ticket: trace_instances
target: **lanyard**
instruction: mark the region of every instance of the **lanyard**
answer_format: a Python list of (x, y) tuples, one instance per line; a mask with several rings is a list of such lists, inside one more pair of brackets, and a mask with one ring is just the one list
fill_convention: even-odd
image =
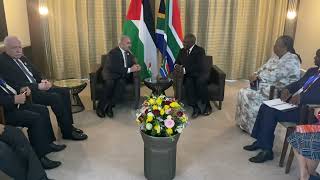
[(0, 85), (5, 85), (7, 83), (2, 79), (0, 79)]
[(315, 75), (311, 76), (306, 82), (303, 86), (303, 91), (301, 92), (305, 92), (320, 78), (320, 74), (319, 71), (317, 75)]

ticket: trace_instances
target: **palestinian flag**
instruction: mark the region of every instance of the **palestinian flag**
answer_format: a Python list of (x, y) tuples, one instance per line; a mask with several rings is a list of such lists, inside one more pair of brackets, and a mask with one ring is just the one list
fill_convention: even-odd
[(160, 70), (161, 77), (165, 77), (173, 71), (175, 61), (178, 55), (179, 51), (183, 46), (182, 41), (183, 37), (181, 24), (179, 8), (178, 4), (178, 0), (161, 0), (157, 16), (156, 39), (156, 45), (163, 57), (163, 61)]
[(152, 77), (156, 77), (158, 75), (157, 50), (155, 44), (155, 32), (153, 16), (151, 10), (149, 0), (131, 0), (130, 4), (126, 18), (126, 22), (124, 24), (123, 30), (123, 34), (129, 36), (132, 42), (132, 48), (131, 48), (133, 55), (137, 58), (138, 62), (141, 67), (140, 77), (143, 79), (151, 76), (152, 72)]

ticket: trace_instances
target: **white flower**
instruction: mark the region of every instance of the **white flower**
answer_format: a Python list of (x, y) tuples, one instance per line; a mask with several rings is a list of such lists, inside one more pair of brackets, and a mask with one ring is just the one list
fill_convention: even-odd
[(146, 125), (146, 129), (149, 130), (151, 130), (153, 126), (152, 125), (151, 123), (147, 123)]
[(175, 130), (179, 133), (182, 133), (183, 129), (184, 128), (179, 127)]

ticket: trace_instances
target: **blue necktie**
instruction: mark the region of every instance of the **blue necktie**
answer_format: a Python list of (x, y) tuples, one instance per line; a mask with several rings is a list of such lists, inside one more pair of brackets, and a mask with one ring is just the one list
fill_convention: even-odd
[(18, 60), (15, 60), (20, 68), (28, 78), (29, 79), (33, 82), (31, 83), (36, 83), (36, 79), (31, 75), (33, 74), (30, 74), (26, 68), (22, 63), (21, 61), (17, 59)]

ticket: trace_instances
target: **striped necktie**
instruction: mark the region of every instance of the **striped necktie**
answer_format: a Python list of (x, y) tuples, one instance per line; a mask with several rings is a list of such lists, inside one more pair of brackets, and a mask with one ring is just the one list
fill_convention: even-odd
[(16, 59), (15, 60), (15, 61), (19, 67), (21, 69), (31, 82), (32, 83), (36, 83), (36, 80), (33, 76), (29, 71), (25, 65), (20, 61), (22, 60)]

